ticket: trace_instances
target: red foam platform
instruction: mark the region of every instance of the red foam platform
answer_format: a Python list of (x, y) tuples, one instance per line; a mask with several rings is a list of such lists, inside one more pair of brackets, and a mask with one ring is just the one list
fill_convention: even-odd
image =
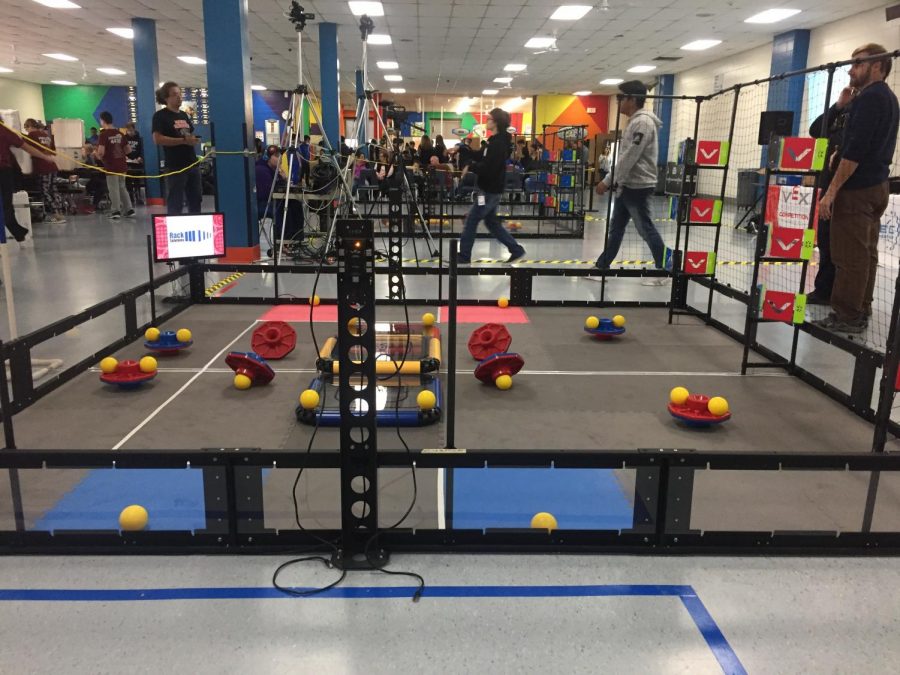
[[(457, 306), (457, 323), (483, 324), (487, 323), (510, 324), (520, 324), (531, 323), (523, 308), (515, 307), (500, 308), (492, 306)], [(449, 309), (443, 306), (440, 310), (440, 322), (445, 323), (448, 319)]]
[(311, 308), (313, 311), (313, 322), (321, 322), (336, 323), (338, 318), (337, 305), (320, 305), (314, 308), (306, 304), (302, 305), (279, 305), (272, 308), (265, 312), (258, 320), (263, 321), (309, 322)]

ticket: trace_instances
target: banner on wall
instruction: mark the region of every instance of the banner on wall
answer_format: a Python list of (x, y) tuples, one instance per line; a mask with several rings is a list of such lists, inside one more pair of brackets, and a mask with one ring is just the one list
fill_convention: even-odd
[[(767, 195), (765, 220), (766, 224), (773, 226), (804, 229), (810, 226), (809, 219), (815, 192), (815, 188), (800, 186), (787, 186), (769, 185)], [(816, 201), (812, 224), (813, 228), (817, 228), (818, 216), (818, 199)]]

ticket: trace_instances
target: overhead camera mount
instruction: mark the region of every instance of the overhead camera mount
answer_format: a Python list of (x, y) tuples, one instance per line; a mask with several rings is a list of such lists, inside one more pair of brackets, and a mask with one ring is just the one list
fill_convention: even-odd
[(291, 7), (287, 14), (288, 17), (297, 32), (302, 32), (305, 28), (308, 21), (315, 21), (315, 15), (311, 13), (307, 13), (304, 9), (296, 0), (292, 0)]
[(373, 20), (367, 15), (363, 15), (360, 19), (359, 27), (361, 35), (362, 40), (365, 42), (374, 29), (375, 25)]

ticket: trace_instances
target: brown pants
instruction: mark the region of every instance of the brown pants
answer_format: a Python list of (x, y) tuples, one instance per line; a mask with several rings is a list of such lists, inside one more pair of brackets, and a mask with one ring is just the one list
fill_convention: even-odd
[(888, 182), (876, 186), (854, 190), (839, 190), (834, 202), (830, 236), (831, 254), (836, 270), (835, 282), (831, 296), (831, 306), (840, 321), (855, 321), (866, 318), (870, 314), (877, 271), (880, 219), (887, 207), (889, 195)]

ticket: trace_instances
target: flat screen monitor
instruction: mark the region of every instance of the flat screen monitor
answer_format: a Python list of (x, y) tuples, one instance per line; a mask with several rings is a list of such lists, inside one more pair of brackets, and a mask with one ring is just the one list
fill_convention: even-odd
[(157, 262), (164, 262), (203, 258), (222, 257), (226, 254), (224, 220), (224, 215), (219, 212), (209, 214), (177, 215), (153, 215), (153, 229), (155, 258)]

